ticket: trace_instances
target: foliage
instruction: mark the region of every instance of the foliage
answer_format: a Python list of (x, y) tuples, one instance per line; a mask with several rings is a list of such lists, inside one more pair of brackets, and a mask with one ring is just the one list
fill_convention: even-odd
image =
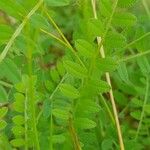
[(150, 6), (148, 0), (44, 0), (0, 0), (0, 85), (0, 150), (73, 150), (120, 150), (146, 150), (150, 149), (150, 94), (150, 63), (149, 59), (150, 47)]

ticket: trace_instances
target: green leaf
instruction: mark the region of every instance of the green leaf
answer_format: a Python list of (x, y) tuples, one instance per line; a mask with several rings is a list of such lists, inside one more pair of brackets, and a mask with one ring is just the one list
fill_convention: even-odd
[(93, 121), (87, 118), (77, 118), (76, 120), (75, 118), (75, 123), (78, 128), (83, 129), (91, 129), (96, 127), (96, 123)]
[(54, 144), (61, 144), (65, 142), (65, 136), (61, 134), (57, 135), (53, 135), (52, 140)]
[(47, 90), (52, 91), (55, 87), (55, 85), (52, 81), (46, 80), (45, 82), (45, 86)]
[(126, 82), (124, 83), (129, 83), (129, 79), (128, 72), (126, 66), (127, 65), (123, 62), (118, 64), (118, 69), (117, 70), (120, 77), (122, 81)]
[(13, 83), (16, 83), (20, 81), (21, 80), (21, 76), (20, 72), (18, 68), (14, 62), (14, 61), (8, 58), (6, 58), (0, 65), (0, 69), (3, 70), (4, 74), (7, 79)]
[(12, 129), (13, 134), (16, 136), (20, 136), (24, 135), (25, 130), (24, 127), (20, 126), (14, 126)]
[(0, 108), (0, 119), (4, 117), (7, 113), (8, 112), (8, 108), (7, 107), (4, 107)]
[(56, 118), (64, 120), (68, 120), (69, 116), (69, 115), (68, 111), (67, 111), (60, 109), (53, 109), (52, 113)]
[(93, 79), (89, 79), (87, 83), (83, 88), (81, 91), (81, 96), (82, 96), (86, 98), (92, 98), (92, 97), (97, 95), (101, 93), (108, 92), (110, 89), (110, 87), (107, 83), (107, 82), (100, 80)]
[(0, 87), (0, 102), (4, 102), (8, 101), (8, 98), (6, 90), (1, 86)]
[(104, 43), (104, 47), (109, 50), (106, 51), (110, 52), (108, 51), (112, 52), (112, 50), (117, 50), (122, 48), (125, 47), (126, 43), (126, 39), (122, 34), (115, 32), (108, 32), (108, 33), (105, 39)]
[(10, 26), (6, 25), (2, 25), (1, 23), (0, 28), (1, 33), (0, 36), (0, 44), (2, 44), (7, 43), (13, 33), (13, 30)]
[(131, 102), (132, 103), (134, 107), (142, 107), (143, 105), (143, 101), (139, 99), (135, 98), (133, 98)]
[(104, 26), (102, 22), (100, 21), (102, 20), (94, 19), (89, 19), (88, 24), (88, 36), (91, 37), (89, 38), (93, 40), (98, 36), (102, 37), (104, 32)]
[(146, 113), (150, 114), (150, 104), (147, 104), (144, 108), (144, 110)]
[(68, 73), (69, 73), (75, 77), (79, 78), (83, 78), (87, 77), (87, 69), (86, 69), (77, 63), (75, 63), (71, 61), (67, 60), (69, 61), (64, 61), (64, 66)]
[(138, 0), (119, 0), (118, 3), (119, 8), (120, 7), (124, 7), (122, 8), (126, 7), (130, 7), (134, 5), (137, 1)]
[(130, 13), (126, 12), (116, 12), (114, 15), (114, 16), (112, 20), (112, 24), (118, 27), (118, 26), (123, 27), (128, 27), (132, 26), (136, 24), (137, 20), (136, 16)]
[(111, 139), (105, 139), (104, 141), (103, 139), (102, 146), (102, 150), (109, 150), (113, 149), (113, 145), (114, 141)]
[(0, 120), (0, 130), (2, 130), (6, 127), (7, 123), (3, 120)]
[(96, 64), (98, 69), (103, 72), (108, 72), (113, 71), (117, 68), (117, 64), (115, 60), (114, 59), (110, 57), (105, 57), (107, 58), (101, 58), (97, 59), (97, 63)]
[(50, 75), (52, 80), (57, 83), (58, 81), (59, 83), (60, 79), (58, 72), (55, 68), (54, 68), (50, 70)]
[(138, 110), (136, 111), (130, 113), (130, 114), (134, 119), (139, 120), (140, 120), (141, 113), (142, 112)]
[(139, 64), (140, 69), (144, 76), (149, 74), (150, 72), (150, 65), (148, 59), (144, 56), (137, 59), (138, 66)]
[(10, 142), (12, 146), (17, 147), (21, 147), (25, 145), (25, 143), (24, 139), (20, 138), (16, 138), (18, 139), (11, 140)]
[(58, 0), (60, 1), (52, 0), (46, 0), (44, 1), (48, 4), (46, 5), (53, 6), (65, 6), (70, 4), (71, 0)]
[(41, 15), (37, 13), (36, 13), (32, 15), (30, 20), (33, 27), (38, 29), (42, 28), (43, 29), (48, 29), (49, 25), (48, 21), (45, 19), (47, 18), (45, 18)]
[(23, 125), (25, 122), (24, 117), (20, 115), (18, 115), (12, 118), (13, 122), (17, 125)]
[[(135, 46), (139, 52), (143, 52), (150, 49), (150, 41), (149, 43), (150, 39), (150, 35), (148, 36), (147, 36), (139, 41), (135, 43)], [(145, 28), (140, 26), (140, 28), (139, 26), (136, 30), (135, 39), (137, 39), (144, 35), (145, 33), (146, 35), (146, 31)]]
[(60, 61), (58, 61), (57, 64), (57, 70), (58, 72), (62, 77), (65, 73), (65, 69), (62, 62)]
[(15, 101), (13, 105), (14, 106), (14, 110), (18, 112), (24, 112), (24, 102), (25, 98), (23, 94), (19, 93), (16, 93), (15, 96)]
[(112, 9), (112, 5), (111, 0), (100, 0), (100, 10), (102, 15), (108, 17), (111, 15)]
[(73, 98), (74, 99), (79, 98), (80, 94), (78, 90), (69, 84), (61, 84), (60, 87), (61, 92), (66, 96), (69, 98)]
[(90, 43), (85, 40), (81, 39), (79, 39), (75, 41), (75, 46), (78, 51), (80, 55), (88, 58), (93, 56), (94, 52), (95, 54), (96, 47), (95, 47)]
[(19, 19), (23, 18), (25, 16), (26, 12), (22, 5), (18, 2), (13, 0), (9, 0), (5, 1), (6, 0), (0, 0), (0, 9), (7, 13), (7, 14), (16, 18)]

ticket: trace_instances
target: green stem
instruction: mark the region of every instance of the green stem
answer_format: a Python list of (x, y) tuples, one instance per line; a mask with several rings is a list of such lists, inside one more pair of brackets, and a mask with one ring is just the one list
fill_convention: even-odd
[(40, 29), (42, 32), (48, 35), (59, 42), (61, 44), (62, 44), (68, 48), (69, 48), (71, 47), (67, 47), (69, 46), (62, 40), (53, 34), (49, 32), (45, 31), (47, 30), (41, 29)]
[(129, 56), (125, 58), (123, 58), (119, 60), (118, 59), (118, 63), (131, 60), (145, 55), (150, 54), (150, 50), (147, 50), (147, 51), (133, 55)]
[(82, 150), (82, 148), (81, 148), (79, 140), (75, 130), (73, 124), (72, 118), (69, 118), (69, 129), (74, 145), (74, 149), (77, 150)]
[(102, 95), (100, 93), (101, 100), (103, 101), (101, 101), (103, 104), (105, 108), (108, 113), (109, 116), (112, 121), (112, 122), (115, 126), (115, 122), (114, 117), (107, 103), (106, 102), (106, 101)]
[(53, 19), (49, 14), (47, 11), (46, 7), (45, 9), (45, 13), (52, 24), (56, 29), (60, 35), (67, 45), (67, 46), (75, 56), (80, 64), (84, 67), (85, 67), (84, 63), (82, 61), (75, 50), (71, 45), (63, 33)]
[(150, 20), (150, 11), (148, 6), (150, 5), (148, 5), (146, 0), (142, 0), (143, 5), (147, 14)]
[[(39, 140), (38, 137), (38, 133), (36, 125), (36, 116), (35, 101), (35, 94), (34, 87), (33, 78), (33, 74), (32, 70), (33, 70), (32, 66), (33, 58), (32, 54), (33, 52), (33, 47), (31, 46), (29, 41), (27, 41), (28, 50), (27, 53), (28, 68), (29, 82), (28, 101), (29, 101), (32, 120), (32, 126), (34, 137), (34, 145), (36, 150), (40, 150)], [(30, 37), (29, 24), (27, 24), (27, 32), (28, 34), (26, 35)]]
[[(62, 82), (63, 84), (63, 82), (67, 76), (69, 74), (66, 73), (62, 78), (60, 82), (58, 84), (54, 90), (51, 94), (49, 98), (51, 100), (56, 92), (57, 92), (61, 84)], [(37, 119), (37, 124), (43, 112), (43, 107), (42, 109), (39, 113)]]
[(142, 108), (141, 117), (140, 115), (140, 120), (136, 134), (135, 139), (136, 141), (137, 139), (139, 134), (142, 124), (144, 116), (144, 112), (145, 114), (144, 109), (146, 105), (148, 100), (149, 90), (150, 86), (149, 81), (149, 76), (147, 76), (146, 79), (147, 79), (146, 86), (145, 95), (144, 102)]
[(39, 1), (28, 14), (24, 19), (20, 25), (18, 27), (8, 42), (4, 49), (0, 55), (0, 64), (6, 56), (9, 50), (13, 44), (15, 40), (21, 32), (24, 27), (33, 14), (37, 11), (42, 4), (43, 2), (43, 0), (39, 0)]
[[(120, 147), (121, 150), (124, 150), (125, 149), (124, 146), (123, 138), (120, 124), (118, 117), (117, 109), (116, 106), (113, 92), (112, 87), (110, 76), (110, 75), (107, 71), (106, 74), (106, 80), (108, 84), (109, 84), (111, 88), (109, 92), (111, 102), (113, 110), (114, 117), (117, 131)], [(118, 1), (119, 0), (115, 0), (115, 1), (111, 15), (106, 26), (106, 29), (102, 38), (101, 40), (101, 37), (97, 37), (98, 44), (98, 48), (100, 51), (100, 53), (102, 58), (105, 58), (105, 52), (103, 48), (103, 43), (108, 32), (111, 27), (111, 23), (115, 12), (117, 7)], [(97, 19), (96, 4), (96, 0), (91, 0), (91, 2), (93, 10), (94, 18)]]
[(25, 150), (28, 150), (28, 126), (27, 122), (28, 118), (27, 111), (27, 102), (28, 104), (27, 99), (28, 101), (27, 93), (27, 89), (26, 92), (25, 96), (26, 96), (24, 105), (25, 105), (24, 115), (25, 125), (24, 124), (25, 128)]
[(3, 81), (0, 81), (0, 83), (1, 85), (6, 87), (11, 88), (13, 87), (13, 85)]
[(103, 39), (105, 39), (106, 35), (107, 35), (109, 30), (111, 27), (111, 23), (116, 10), (118, 4), (118, 0), (115, 0), (115, 1), (112, 12), (111, 11), (111, 16), (109, 18), (108, 22), (106, 26), (106, 29), (103, 36)]
[(126, 45), (123, 49), (127, 49), (128, 48), (139, 41), (146, 37), (150, 35), (150, 32), (147, 32), (147, 33), (143, 35), (137, 39)]
[(53, 144), (52, 140), (53, 134), (53, 117), (52, 113), (53, 109), (53, 99), (52, 99), (54, 95), (58, 90), (60, 86), (65, 79), (67, 75), (68, 74), (65, 74), (59, 83), (56, 87), (55, 89), (50, 96), (51, 104), (51, 108), (50, 121), (50, 150), (53, 150)]

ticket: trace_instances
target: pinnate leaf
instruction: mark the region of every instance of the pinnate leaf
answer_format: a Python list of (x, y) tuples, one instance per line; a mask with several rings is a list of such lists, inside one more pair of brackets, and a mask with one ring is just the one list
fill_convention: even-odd
[(79, 78), (83, 78), (87, 76), (87, 69), (86, 69), (77, 63), (73, 62), (68, 60), (69, 61), (64, 61), (64, 67), (66, 68), (67, 72), (74, 76), (75, 77)]
[(69, 84), (61, 84), (60, 87), (61, 92), (66, 96), (70, 98), (76, 99), (77, 98), (81, 95), (80, 94), (78, 90)]

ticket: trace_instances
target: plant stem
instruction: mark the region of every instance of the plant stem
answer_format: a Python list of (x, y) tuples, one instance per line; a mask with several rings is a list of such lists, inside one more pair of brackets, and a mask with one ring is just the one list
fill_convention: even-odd
[(69, 47), (68, 46), (63, 40), (62, 40), (53, 34), (49, 32), (45, 31), (47, 30), (41, 29), (40, 29), (42, 32), (48, 35), (59, 42), (60, 43), (67, 47), (67, 48), (71, 48)]
[(150, 86), (149, 81), (149, 77), (147, 74), (146, 81), (147, 79), (146, 86), (145, 95), (144, 102), (142, 108), (141, 117), (140, 115), (140, 120), (136, 134), (135, 139), (136, 141), (137, 139), (139, 134), (142, 124), (144, 116), (144, 112), (145, 114), (144, 109), (146, 105), (148, 100), (149, 90)]
[[(66, 73), (62, 78), (54, 90), (51, 94), (49, 98), (51, 100), (55, 94), (58, 90), (61, 84), (62, 82), (63, 84), (63, 82), (67, 76), (69, 74)], [(43, 107), (42, 109), (39, 113), (38, 117), (37, 118), (37, 124), (43, 112)]]
[(137, 39), (126, 45), (123, 49), (127, 49), (128, 48), (137, 42), (150, 35), (150, 32), (147, 32), (147, 33), (143, 35)]
[[(34, 89), (35, 91), (34, 87), (33, 74), (32, 70), (33, 70), (32, 66), (33, 58), (32, 54), (33, 52), (33, 48), (34, 47), (30, 46), (30, 42), (28, 41), (27, 42), (28, 49), (27, 53), (28, 69), (29, 81), (28, 96), (28, 100), (30, 105), (30, 109), (32, 118), (31, 117), (32, 121), (32, 126), (34, 137), (34, 145), (36, 150), (40, 150), (39, 140), (38, 137), (38, 133), (36, 125), (36, 114), (35, 110), (36, 112), (35, 107), (35, 93)], [(29, 24), (27, 24), (27, 33), (29, 34), (28, 36), (30, 37)]]
[(149, 18), (150, 20), (150, 11), (146, 0), (142, 0), (142, 3)]
[(103, 95), (100, 94), (100, 97), (105, 108), (106, 108), (106, 112), (107, 111), (110, 118), (112, 121), (114, 125), (115, 123), (114, 117), (107, 103), (106, 102), (106, 101), (103, 96)]
[(26, 95), (24, 105), (25, 105), (24, 114), (25, 125), (24, 123), (25, 130), (25, 150), (28, 150), (28, 126), (27, 122), (28, 118), (27, 111), (27, 102), (28, 104), (27, 100), (28, 100), (27, 94), (27, 90), (26, 89), (25, 97)]
[[(111, 89), (109, 93), (111, 102), (112, 104), (113, 111), (116, 125), (118, 136), (120, 145), (120, 149), (123, 150), (124, 150), (124, 146), (122, 134), (120, 125), (118, 117), (117, 110), (114, 98), (112, 87), (110, 76), (108, 72), (106, 74), (106, 79), (108, 84), (110, 85)], [(106, 27), (106, 30), (103, 37), (104, 39), (102, 40), (104, 40), (111, 26), (111, 22), (117, 6), (118, 2), (118, 0), (116, 0), (114, 5), (113, 10), (110, 17)], [(105, 53), (103, 48), (102, 41), (101, 37), (97, 37), (98, 45), (101, 45), (99, 46), (100, 50), (100, 51), (102, 58), (105, 58)], [(93, 12), (95, 19), (97, 19), (96, 4), (96, 1), (95, 0), (91, 0), (92, 4)]]
[(50, 96), (51, 104), (51, 108), (50, 121), (50, 150), (53, 150), (53, 145), (52, 141), (53, 133), (53, 117), (52, 113), (53, 109), (53, 99), (52, 99), (54, 95), (58, 90), (61, 84), (65, 79), (67, 75), (68, 74), (65, 74), (59, 83), (56, 87), (55, 89)]
[(118, 59), (118, 63), (125, 61), (129, 61), (129, 60), (137, 58), (145, 55), (150, 54), (150, 50), (147, 50), (147, 51), (133, 55), (129, 56), (125, 58), (123, 58), (119, 60)]
[(69, 130), (74, 144), (74, 149), (77, 150), (82, 150), (81, 145), (80, 147), (80, 143), (75, 130), (73, 124), (72, 118), (69, 118)]
[(0, 80), (0, 84), (3, 86), (10, 88), (12, 88), (14, 86), (11, 84)]
[(66, 42), (67, 46), (75, 56), (80, 64), (84, 67), (86, 68), (84, 64), (80, 58), (75, 50), (71, 45), (65, 36), (57, 25), (53, 19), (49, 14), (47, 11), (47, 9), (45, 9), (45, 13), (52, 24), (56, 29), (61, 36), (64, 41)]
[(6, 56), (9, 50), (13, 44), (18, 35), (19, 35), (26, 24), (27, 22), (30, 18), (39, 8), (42, 4), (43, 2), (43, 0), (39, 0), (38, 2), (28, 14), (24, 19), (22, 22), (15, 31), (14, 33), (8, 42), (4, 49), (0, 55), (0, 64)]

